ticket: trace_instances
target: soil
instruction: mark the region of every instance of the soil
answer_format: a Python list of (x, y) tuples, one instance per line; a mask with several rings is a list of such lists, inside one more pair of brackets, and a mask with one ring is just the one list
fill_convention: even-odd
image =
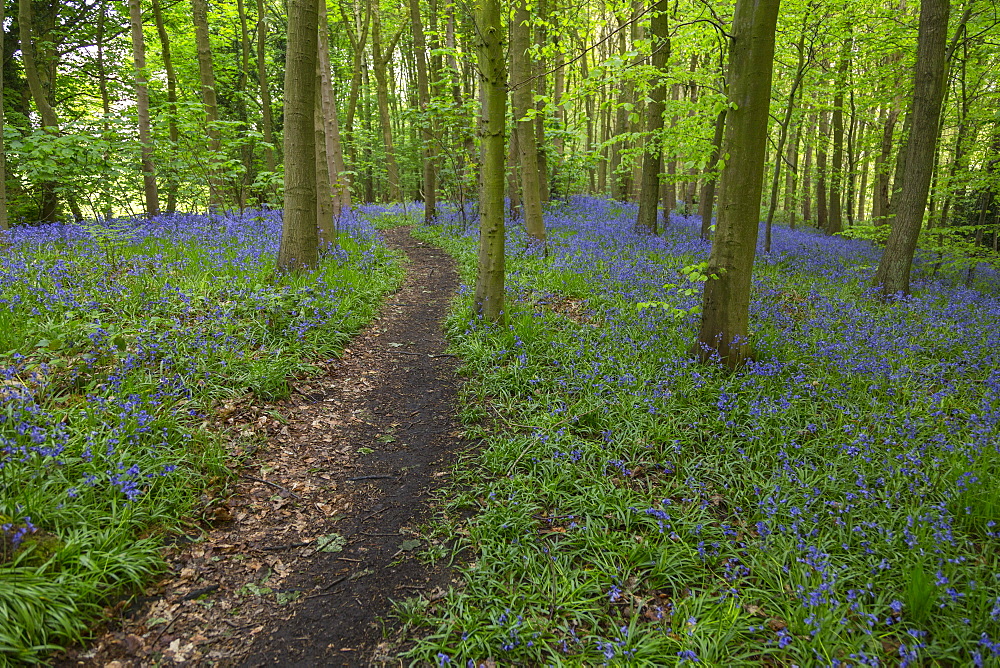
[[(394, 620), (390, 615), (392, 601), (413, 597), (441, 598), (454, 577), (445, 567), (427, 565), (417, 558), (437, 541), (421, 535), (421, 524), (431, 518), (430, 500), (460, 450), (468, 447), (456, 417), (457, 360), (448, 354), (441, 323), (459, 281), (453, 260), (442, 251), (413, 239), (406, 227), (384, 231), (388, 246), (404, 250), (409, 262), (403, 287), (385, 302), (379, 316), (352, 340), (340, 359), (326, 362), (326, 375), (294, 381), (290, 400), (259, 406), (248, 396), (222, 406), (216, 419), (232, 437), (234, 454), (245, 461), (231, 494), (204, 500), (203, 531), (194, 531), (166, 550), (170, 573), (139, 600), (116, 606), (106, 630), (90, 647), (72, 649), (58, 658), (58, 664), (117, 667), (180, 663), (232, 666), (332, 666), (397, 665)], [(241, 450), (254, 434), (268, 437), (257, 452)]]

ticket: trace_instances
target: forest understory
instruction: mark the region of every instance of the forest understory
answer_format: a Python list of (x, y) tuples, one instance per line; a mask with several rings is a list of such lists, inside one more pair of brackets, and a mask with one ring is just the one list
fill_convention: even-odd
[[(662, 236), (633, 232), (634, 205), (576, 197), (548, 209), (549, 248), (544, 252), (516, 225), (509, 230), (508, 325), (497, 327), (469, 314), (476, 245), (468, 214), (447, 210), (436, 225), (411, 228), (419, 207), (367, 207), (326, 263), (366, 271), (276, 294), (241, 278), (254, 256), (239, 249), (240, 221), (189, 219), (189, 227), (135, 226), (113, 270), (101, 246), (58, 230), (82, 265), (74, 265), (31, 234), (18, 241), (21, 295), (47, 316), (28, 321), (53, 333), (21, 357), (10, 356), (5, 389), (28, 438), (20, 464), (3, 472), (23, 479), (22, 544), (2, 569), (24, 605), (46, 581), (63, 587), (55, 605), (44, 595), (3, 641), (6, 659), (54, 659), (61, 665), (542, 665), (773, 665), (986, 665), (1000, 654), (1000, 586), (995, 577), (999, 410), (996, 275), (982, 270), (970, 288), (965, 273), (938, 268), (933, 255), (918, 259), (914, 296), (885, 304), (869, 286), (877, 249), (865, 242), (777, 227), (773, 251), (760, 257), (750, 306), (755, 359), (736, 372), (691, 360), (697, 301), (682, 270), (709, 251), (693, 219), (674, 215)], [(120, 307), (144, 318), (132, 329), (90, 324), (91, 336), (56, 339), (69, 307), (101, 296), (93, 314)], [(163, 262), (169, 237), (210, 239), (230, 253)], [(362, 314), (373, 323), (317, 360), (313, 346)], [(35, 428), (65, 434), (58, 453), (27, 444)], [(41, 648), (88, 634), (100, 618), (98, 638), (54, 657)], [(172, 367), (193, 391), (167, 394), (162, 369)], [(121, 288), (111, 296), (92, 268), (98, 259)], [(135, 397), (123, 409), (92, 393), (117, 384), (114, 396)], [(291, 344), (310, 365), (274, 356)], [(195, 285), (211, 290), (211, 302), (192, 294), (169, 304)], [(446, 258), (438, 244), (458, 259), (461, 288)], [(311, 345), (269, 338), (294, 331)], [(333, 294), (356, 301), (336, 307), (320, 301)], [(406, 279), (400, 271), (394, 247), (408, 254)], [(53, 623), (71, 616), (77, 625), (53, 633)], [(448, 349), (437, 324), (447, 316)], [(7, 619), (19, 608), (0, 598)], [(151, 288), (157, 275), (178, 283)]]

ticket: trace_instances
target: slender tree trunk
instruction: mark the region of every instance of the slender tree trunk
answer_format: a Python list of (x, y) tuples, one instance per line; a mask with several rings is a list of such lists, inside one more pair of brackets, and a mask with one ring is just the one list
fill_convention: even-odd
[(510, 29), (511, 37), (510, 49), (511, 55), (510, 87), (514, 117), (517, 127), (525, 228), (528, 234), (540, 243), (545, 243), (546, 236), (542, 214), (542, 200), (540, 170), (540, 163), (538, 159), (534, 122), (528, 111), (534, 111), (533, 96), (532, 68), (528, 50), (531, 44), (530, 19), (526, 0), (515, 0), (513, 17)]
[(799, 139), (801, 134), (803, 118), (793, 126), (793, 130), (787, 150), (786, 157), (788, 164), (788, 169), (786, 173), (785, 194), (783, 209), (790, 229), (795, 229), (797, 212), (796, 207), (796, 190), (798, 178)]
[[(666, 165), (666, 182), (663, 205), (664, 204), (666, 220), (669, 220), (670, 213), (677, 209), (678, 195), (678, 188), (676, 180), (677, 163), (674, 152), (670, 150), (671, 146), (665, 146), (665, 151), (669, 151), (669, 155), (665, 155)], [(680, 84), (675, 84), (671, 86), (671, 100), (675, 102), (679, 100), (680, 96)], [(677, 122), (676, 116), (672, 116), (671, 121), (671, 127), (675, 126)]]
[[(316, 223), (319, 249), (325, 249), (335, 242), (333, 177), (329, 161), (326, 113), (324, 102), (324, 85), (325, 81), (322, 70), (321, 41), (324, 28), (325, 7), (318, 12), (319, 21), (317, 33), (314, 100), (313, 117), (314, 150), (316, 189)], [(315, 0), (317, 5), (325, 4), (325, 0)]]
[(519, 166), (520, 160), (520, 149), (518, 135), (518, 124), (514, 123), (511, 127), (507, 161), (507, 197), (509, 201), (511, 220), (516, 220), (524, 213), (520, 194), (521, 188), (520, 170)]
[(945, 50), (948, 26), (949, 0), (922, 0), (919, 28), (917, 58), (914, 76), (914, 90), (911, 114), (912, 121), (898, 206), (887, 243), (875, 275), (874, 283), (885, 297), (898, 294), (909, 294), (910, 269), (924, 215), (944, 92)]
[[(24, 73), (44, 130), (56, 134), (59, 130), (59, 120), (49, 102), (49, 91), (43, 87), (36, 61), (36, 44), (32, 37), (33, 20), (31, 0), (18, 0), (19, 12), (18, 20)], [(55, 222), (58, 212), (58, 199), (55, 193), (56, 184), (51, 182), (41, 184), (42, 203), (39, 217), (42, 222)]]
[(150, 123), (149, 98), (146, 77), (145, 49), (142, 22), (140, 0), (128, 0), (135, 75), (136, 104), (138, 123), (138, 132), (141, 154), (141, 165), (147, 216), (159, 216), (159, 207)]
[(262, 110), (261, 121), (261, 131), (267, 144), (264, 148), (264, 159), (265, 169), (272, 173), (276, 171), (277, 163), (275, 156), (275, 139), (273, 130), (272, 105), (270, 90), (267, 74), (266, 46), (267, 36), (266, 14), (263, 0), (257, 0), (258, 24), (257, 53), (257, 77)]
[(413, 34), (418, 95), (420, 107), (423, 117), (420, 121), (423, 163), (422, 168), (422, 198), (424, 202), (424, 222), (429, 225), (436, 216), (436, 173), (434, 143), (434, 138), (431, 128), (431, 120), (428, 116), (431, 98), (427, 69), (426, 44), (419, 0), (409, 0), (410, 16)]
[(817, 140), (816, 159), (816, 188), (817, 210), (817, 227), (822, 230), (826, 230), (828, 223), (827, 188), (826, 178), (827, 174), (827, 147), (829, 140), (828, 112), (822, 109), (819, 114), (819, 132)]
[[(722, 107), (715, 119), (712, 150), (704, 175), (700, 206), (701, 225), (700, 230), (700, 238), (707, 241), (710, 236), (719, 170), (718, 165), (723, 143), (726, 118), (726, 106)], [(721, 90), (727, 94), (725, 74), (720, 77)]]
[[(812, 142), (807, 142), (805, 149), (803, 164), (802, 197), (803, 224), (809, 226), (812, 221), (811, 200), (812, 185), (811, 181), (812, 169)], [(809, 127), (810, 133), (816, 126), (815, 114), (810, 118)]]
[(318, 261), (316, 169), (316, 157), (314, 110), (316, 93), (318, 0), (288, 0), (288, 34), (284, 89), (284, 148), (285, 162), (283, 227), (277, 262), (279, 270), (292, 271), (315, 267)]
[(504, 281), (505, 269), (503, 193), (504, 173), (504, 141), (507, 98), (501, 5), (500, 0), (481, 0), (477, 17), (478, 49), (478, 69), (480, 73), (483, 103), (480, 130), (483, 158), (479, 212), (480, 218), (480, 241), (474, 303), (475, 312), (489, 322), (499, 322), (505, 319)]
[[(208, 9), (207, 0), (191, 0), (202, 96), (209, 142), (210, 160), (215, 161), (221, 159), (221, 136), (216, 124), (218, 120), (218, 109), (215, 76), (210, 41), (207, 15)], [(220, 208), (222, 204), (221, 183), (211, 167), (208, 177), (209, 187), (209, 208), (214, 209)]]
[(702, 361), (717, 359), (731, 368), (741, 365), (751, 354), (748, 332), (750, 284), (758, 233), (774, 52), (775, 31), (779, 0), (737, 0), (733, 22), (729, 90), (730, 110), (727, 114), (725, 147), (729, 158), (720, 178), (719, 217), (706, 272), (702, 318), (695, 354)]
[(830, 182), (829, 214), (827, 224), (824, 228), (828, 234), (837, 234), (843, 230), (842, 194), (844, 153), (844, 96), (850, 59), (850, 37), (845, 41), (840, 61), (834, 99), (833, 119), (833, 149)]
[[(4, 126), (5, 118), (4, 81), (2, 61), (0, 64), (0, 230), (9, 230), (9, 224), (7, 206), (6, 177), (6, 156), (4, 139), (2, 130)], [(0, 61), (5, 53), (4, 40), (5, 32), (3, 28), (5, 20), (5, 3), (0, 1)]]
[(373, 62), (372, 72), (376, 81), (376, 92), (379, 117), (385, 154), (385, 159), (389, 190), (389, 200), (394, 201), (402, 201), (402, 192), (400, 186), (398, 165), (396, 159), (392, 133), (392, 119), (389, 112), (389, 98), (388, 77), (389, 65), (402, 31), (402, 27), (398, 30), (386, 49), (381, 42), (381, 23), (379, 15), (376, 11), (373, 16), (372, 50)]
[(880, 225), (888, 224), (890, 220), (890, 184), (888, 166), (892, 151), (895, 126), (900, 112), (898, 107), (893, 106), (885, 115), (881, 145), (875, 161), (875, 189), (873, 211), (875, 222)]
[(781, 167), (781, 161), (795, 104), (796, 96), (806, 70), (805, 43), (806, 24), (804, 19), (799, 41), (797, 45), (798, 61), (796, 70), (783, 117), (779, 125), (779, 136), (776, 148), (773, 174), (771, 183), (769, 203), (765, 226), (765, 236), (764, 251), (770, 254), (771, 248), (772, 226), (777, 206)]
[(318, 0), (320, 21), (319, 44), (318, 58), (321, 78), (319, 98), (321, 102), (325, 124), (324, 133), (327, 168), (333, 193), (332, 210), (335, 232), (339, 227), (339, 223), (343, 210), (351, 207), (350, 182), (344, 159), (342, 138), (339, 127), (338, 111), (333, 88), (329, 48), (328, 24), (325, 0)]
[[(179, 139), (179, 130), (177, 124), (177, 82), (172, 57), (169, 37), (165, 27), (159, 0), (151, 0), (152, 9), (159, 39), (166, 78), (167, 92), (168, 135), (172, 152), (177, 150)], [(167, 188), (166, 211), (170, 213), (175, 212), (177, 203), (178, 181), (177, 174), (171, 169), (167, 177)]]
[[(547, 202), (550, 198), (548, 160), (545, 135), (546, 103), (545, 99), (548, 94), (548, 84), (546, 72), (547, 63), (540, 55), (537, 59), (527, 58), (528, 70), (534, 77), (532, 87), (539, 99), (534, 102), (535, 112), (534, 123), (534, 140), (540, 198), (542, 202)], [(546, 23), (548, 19), (548, 9), (547, 0), (534, 0), (534, 14), (539, 20), (535, 27), (535, 42), (540, 51), (546, 46), (547, 37)]]
[[(663, 141), (660, 136), (663, 127), (666, 93), (666, 81), (660, 78), (654, 84), (650, 94), (650, 102), (647, 108), (647, 143), (643, 158), (639, 204), (636, 226), (637, 230), (655, 234), (657, 230), (658, 205), (660, 185), (660, 174), (663, 165), (662, 154)], [(660, 76), (666, 76), (670, 50), (668, 15), (669, 5), (668, 0), (658, 0), (651, 18), (651, 30), (652, 66)]]

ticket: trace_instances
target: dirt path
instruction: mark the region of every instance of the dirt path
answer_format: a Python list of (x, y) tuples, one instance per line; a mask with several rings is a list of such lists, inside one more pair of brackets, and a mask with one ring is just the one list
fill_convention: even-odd
[(221, 412), (231, 431), (267, 430), (268, 444), (247, 460), (233, 497), (206, 505), (215, 525), (206, 535), (172, 549), (168, 557), (172, 572), (145, 598), (120, 614), (109, 630), (88, 650), (73, 650), (59, 662), (64, 665), (140, 666), (159, 661), (201, 665), (362, 666), (386, 662), (381, 620), (390, 610), (391, 601), (418, 595), (439, 597), (451, 578), (446, 570), (422, 565), (412, 555), (427, 543), (418, 535), (419, 523), (428, 517), (428, 493), (443, 477), (456, 452), (463, 446), (454, 410), (457, 387), (456, 360), (444, 354), (445, 340), (440, 325), (458, 281), (453, 261), (442, 251), (414, 240), (404, 227), (384, 232), (390, 246), (405, 250), (410, 263), (402, 290), (388, 299), (379, 318), (358, 335), (324, 376), (297, 383), (292, 398), (273, 407), (230, 405)]

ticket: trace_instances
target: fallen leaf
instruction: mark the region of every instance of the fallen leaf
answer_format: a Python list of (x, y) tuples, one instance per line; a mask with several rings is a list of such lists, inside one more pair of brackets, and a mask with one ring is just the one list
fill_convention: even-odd
[(343, 536), (337, 533), (332, 533), (327, 535), (318, 537), (315, 542), (315, 548), (317, 552), (334, 553), (342, 551), (347, 541)]

